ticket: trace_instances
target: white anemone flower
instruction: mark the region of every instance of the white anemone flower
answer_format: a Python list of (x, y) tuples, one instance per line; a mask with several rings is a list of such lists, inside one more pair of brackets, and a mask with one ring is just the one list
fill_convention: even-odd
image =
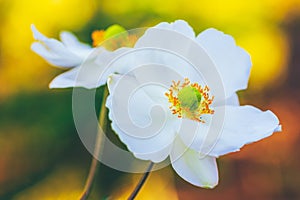
[[(112, 127), (121, 140), (134, 155), (137, 159), (148, 160), (158, 163), (169, 157), (173, 168), (183, 179), (198, 187), (213, 188), (218, 184), (218, 171), (216, 158), (225, 154), (238, 151), (245, 145), (262, 139), (271, 135), (275, 132), (281, 130), (278, 119), (272, 111), (263, 111), (250, 105), (240, 106), (236, 92), (247, 88), (251, 65), (251, 59), (247, 52), (238, 46), (232, 37), (212, 28), (206, 30), (196, 36), (192, 28), (185, 21), (179, 20), (172, 23), (161, 23), (147, 31), (137, 42), (134, 49), (145, 49), (153, 47), (157, 49), (179, 45), (178, 49), (183, 49), (196, 57), (199, 53), (199, 63), (209, 58), (214, 65), (222, 81), (224, 93), (223, 97), (217, 94), (211, 81), (206, 84), (205, 78), (198, 75), (194, 68), (187, 66), (188, 64), (175, 57), (170, 56), (160, 51), (143, 52), (134, 59), (126, 59), (133, 62), (121, 62), (123, 68), (132, 70), (122, 74), (112, 74), (107, 82), (110, 94), (106, 104), (109, 109), (109, 117), (112, 122)], [(184, 78), (172, 80), (170, 73), (162, 67), (150, 72), (145, 66), (146, 75), (141, 75), (141, 71), (135, 71), (139, 68), (127, 66), (146, 57), (148, 65), (157, 62), (168, 65), (174, 71)], [(142, 80), (149, 77), (159, 80), (167, 80), (169, 88), (162, 87), (156, 84), (150, 85), (141, 85)], [(190, 47), (188, 42), (172, 40), (179, 33), (200, 46), (203, 51), (196, 52)], [(165, 112), (152, 112), (151, 107), (159, 105)], [(159, 30), (168, 30), (170, 35), (165, 34)], [(154, 129), (146, 129), (149, 124), (153, 125)], [(133, 94), (127, 93), (130, 89), (134, 90)], [(206, 63), (203, 69), (209, 71), (214, 69), (205, 69)], [(128, 100), (126, 95), (131, 95)], [(172, 32), (177, 34), (173, 37)], [(207, 55), (207, 58), (201, 55)]]
[(91, 52), (93, 48), (88, 45), (83, 43), (79, 41), (75, 35), (71, 33), (63, 30), (60, 34), (61, 41), (51, 38), (47, 37), (38, 31), (34, 25), (30, 25), (32, 30), (34, 38), (36, 41), (31, 45), (31, 49), (37, 54), (46, 60), (50, 64), (54, 66), (66, 69), (74, 68), (61, 74), (54, 79), (50, 84), (50, 88), (60, 88), (73, 87), (78, 71), (77, 67), (81, 65)]
[[(31, 27), (35, 41), (31, 46), (32, 50), (43, 58), (50, 64), (57, 67), (69, 70), (55, 77), (49, 85), (50, 88), (84, 87), (89, 89), (96, 88), (105, 84), (109, 75), (112, 73), (121, 73), (128, 70), (126, 69), (114, 66), (113, 66), (108, 69), (103, 68), (112, 60), (130, 49), (127, 47), (122, 47), (120, 41), (113, 39), (114, 43), (110, 44), (104, 43), (108, 38), (116, 36), (127, 36), (126, 30), (122, 27), (118, 25), (113, 25), (104, 31), (94, 31), (92, 35), (93, 43), (94, 47), (92, 47), (79, 41), (75, 35), (66, 31), (62, 31), (60, 35), (61, 41), (47, 37), (38, 31), (33, 24)], [(125, 37), (124, 46), (130, 46), (134, 41), (131, 37)], [(98, 78), (102, 73), (102, 78)], [(114, 46), (114, 50), (110, 49)]]

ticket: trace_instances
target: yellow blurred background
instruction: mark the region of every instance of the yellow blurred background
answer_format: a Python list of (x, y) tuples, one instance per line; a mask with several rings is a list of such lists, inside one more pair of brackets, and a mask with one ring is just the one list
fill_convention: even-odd
[[(48, 82), (62, 70), (50, 67), (45, 61), (30, 50), (30, 45), (33, 41), (30, 24), (35, 24), (38, 29), (47, 36), (57, 38), (61, 30), (68, 30), (77, 34), (81, 40), (91, 44), (90, 36), (93, 30), (104, 29), (113, 24), (119, 24), (128, 29), (151, 26), (163, 21), (171, 21), (182, 19), (187, 20), (197, 33), (209, 27), (214, 27), (234, 36), (238, 44), (251, 54), (253, 66), (248, 90), (240, 94), (242, 103), (253, 104), (263, 109), (271, 109), (278, 115), (283, 125), (284, 131), (256, 144), (245, 147), (241, 152), (223, 157), (219, 160), (220, 168), (220, 184), (214, 191), (196, 188), (184, 182), (170, 171), (153, 175), (143, 189), (138, 199), (151, 199), (152, 191), (159, 190), (154, 186), (165, 188), (158, 199), (177, 199), (220, 199), (226, 195), (231, 199), (300, 199), (300, 173), (300, 162), (297, 158), (300, 144), (300, 129), (297, 112), (300, 112), (299, 100), (300, 78), (300, 0), (247, 0), (243, 1), (225, 0), (167, 0), (163, 1), (153, 0), (42, 0), (38, 1), (28, 0), (0, 0), (0, 86), (0, 199), (74, 199), (83, 186), (89, 163), (90, 156), (80, 142), (72, 121), (71, 104), (71, 90), (48, 90)], [(126, 191), (126, 182), (139, 175), (125, 175), (102, 166), (101, 169), (112, 176), (104, 175), (100, 171), (90, 199), (98, 199), (105, 194), (120, 194), (118, 198), (123, 199), (121, 191)], [(111, 180), (115, 177), (111, 184), (105, 185), (105, 180)], [(167, 176), (163, 180), (160, 176)]]
[(129, 29), (139, 27), (152, 26), (162, 21), (172, 21), (176, 19), (185, 19), (192, 25), (197, 32), (209, 27), (214, 27), (234, 36), (238, 44), (245, 48), (252, 55), (253, 67), (251, 79), (251, 87), (255, 82), (255, 89), (260, 89), (281, 82), (286, 73), (286, 67), (289, 56), (287, 36), (281, 25), (292, 16), (299, 12), (300, 2), (296, 0), (235, 1), (231, 0), (224, 1), (220, 0), (211, 1), (181, 0), (167, 0), (163, 2), (154, 0), (121, 0), (117, 1), (99, 0), (42, 0), (38, 2), (31, 0), (1, 0), (1, 54), (0, 83), (5, 86), (0, 88), (1, 96), (25, 89), (30, 90), (44, 89), (48, 82), (53, 76), (53, 69), (46, 67), (45, 62), (28, 50), (33, 39), (29, 24), (35, 24), (46, 36), (57, 37), (60, 30), (69, 30), (75, 32), (83, 32), (88, 33), (84, 36), (85, 41), (89, 41), (91, 28), (105, 28), (111, 24), (117, 23)]

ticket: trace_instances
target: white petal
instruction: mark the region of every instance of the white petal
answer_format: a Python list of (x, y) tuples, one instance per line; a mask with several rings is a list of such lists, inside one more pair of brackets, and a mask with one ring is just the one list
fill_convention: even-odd
[(252, 63), (249, 55), (246, 51), (241, 48), (237, 46), (234, 40), (231, 36), (225, 34), (217, 30), (211, 28), (204, 31), (198, 35), (196, 39), (199, 43), (206, 50), (208, 54), (215, 63), (223, 82), (226, 91), (225, 92), (227, 97), (231, 96), (235, 92), (239, 90), (246, 89), (247, 87), (250, 71)]
[(83, 58), (83, 59), (87, 57), (91, 51), (93, 49), (88, 45), (79, 41), (75, 35), (70, 32), (64, 31), (60, 33), (60, 37), (62, 42), (70, 51), (78, 56)]
[(156, 28), (172, 30), (176, 31), (186, 36), (191, 38), (195, 38), (195, 34), (193, 29), (186, 21), (182, 20), (177, 20), (174, 22), (170, 23), (164, 22), (160, 23), (153, 28)]
[(136, 158), (143, 160), (150, 160), (153, 162), (157, 163), (161, 162), (167, 158), (170, 152), (172, 146), (172, 142), (174, 138), (175, 137), (168, 133), (170, 133), (170, 131), (173, 131), (171, 127), (162, 131), (159, 135), (150, 139), (142, 140), (144, 139), (136, 139), (135, 137), (131, 137), (126, 133), (121, 130), (115, 123), (112, 123), (112, 128), (116, 133), (119, 137), (122, 142), (126, 145), (129, 151), (133, 153)]
[(159, 107), (161, 110), (154, 110), (154, 106), (158, 105), (141, 89), (136, 90), (138, 85), (134, 77), (117, 75), (112, 75), (108, 81), (108, 84), (110, 95), (107, 99), (106, 105), (109, 109), (109, 117), (112, 121), (112, 129), (116, 132), (123, 143), (127, 145), (128, 149), (139, 159), (150, 160), (154, 162), (161, 162), (168, 156), (175, 136), (175, 127), (178, 127), (177, 121), (168, 118), (168, 114), (163, 108)]
[[(93, 57), (95, 54), (95, 60), (93, 65), (91, 66), (86, 66), (88, 67), (84, 70), (88, 74), (90, 74), (86, 77), (92, 80), (91, 81), (95, 82), (99, 82), (96, 84), (101, 85), (105, 84), (108, 78), (112, 73), (116, 73), (121, 74), (128, 73), (130, 70), (131, 65), (131, 61), (127, 59), (125, 55), (133, 49), (129, 48), (123, 47), (113, 51), (108, 51), (105, 49), (100, 47), (100, 48), (95, 49), (93, 53), (92, 52)], [(90, 73), (87, 71), (91, 71)], [(121, 59), (124, 58), (125, 56), (125, 59)], [(81, 77), (84, 78), (84, 76)]]
[(216, 157), (232, 152), (239, 151), (239, 149), (245, 145), (262, 139), (271, 135), (275, 132), (280, 131), (278, 118), (270, 111), (266, 111), (264, 112), (252, 106), (221, 106), (214, 108), (215, 112), (213, 115), (208, 115), (202, 116), (206, 123), (200, 123), (187, 119), (182, 122), (179, 133), (180, 137), (185, 144), (188, 147), (204, 154)]
[(65, 88), (74, 87), (76, 84), (76, 79), (78, 75), (79, 67), (72, 69), (59, 75), (53, 79), (49, 85), (49, 88)]
[(237, 94), (235, 93), (233, 94), (228, 98), (226, 100), (226, 105), (239, 106), (240, 105), (239, 100), (239, 98)]
[(80, 64), (83, 61), (76, 56), (72, 54), (69, 54), (66, 52), (62, 54), (58, 55), (57, 53), (49, 51), (49, 49), (40, 43), (38, 42), (34, 42), (31, 46), (31, 48), (34, 52), (42, 57), (50, 64), (54, 66), (65, 68), (68, 68), (76, 66)]
[[(178, 118), (173, 116), (168, 108), (169, 105), (167, 100), (163, 101), (161, 99), (164, 94), (163, 90), (159, 88), (158, 90), (156, 85), (141, 86), (134, 76), (126, 75), (120, 75), (112, 74), (108, 80), (108, 86), (110, 94), (108, 104), (112, 111), (116, 111), (116, 117), (120, 117), (129, 118), (138, 126), (145, 127), (152, 123), (158, 124), (160, 124), (158, 131), (165, 123), (172, 123)], [(145, 133), (138, 133), (137, 137), (142, 135), (140, 134), (148, 135)], [(110, 112), (111, 116), (114, 113)], [(151, 136), (154, 133), (150, 133)], [(154, 89), (150, 88), (154, 87)]]
[(34, 25), (31, 26), (31, 27), (33, 34), (34, 37), (38, 42), (33, 43), (31, 47), (33, 51), (45, 59), (46, 61), (55, 66), (64, 67), (71, 67), (76, 66), (81, 64), (83, 60), (82, 59), (84, 58), (78, 56), (70, 51), (65, 45), (57, 40), (48, 38), (42, 34), (36, 29)]
[[(225, 106), (225, 116), (223, 128), (222, 132), (220, 134), (219, 138), (216, 142), (214, 147), (209, 153), (209, 155), (214, 156), (220, 156), (228, 153), (237, 151), (246, 144), (258, 141), (273, 134), (273, 132), (278, 131), (279, 121), (275, 114), (270, 111), (266, 111), (264, 112), (252, 106)], [(220, 108), (216, 108), (216, 112), (218, 112)]]
[(32, 23), (31, 25), (31, 31), (32, 29), (34, 39), (40, 41), (45, 41), (49, 39), (50, 38), (48, 38), (38, 31), (34, 25)]
[[(133, 122), (139, 126), (144, 127), (151, 123), (150, 111), (149, 109), (154, 105), (154, 101), (148, 97), (148, 95), (142, 90), (138, 90), (138, 83), (134, 77), (126, 75), (120, 75), (112, 74), (108, 80), (108, 86), (110, 94), (111, 94), (109, 100), (107, 100), (107, 105), (110, 101), (109, 107), (111, 110), (118, 111), (118, 114), (121, 110), (123, 111), (118, 117), (124, 113), (128, 111), (129, 116), (123, 116), (128, 118), (130, 117)], [(111, 118), (113, 113), (114, 112), (110, 112)], [(117, 107), (113, 107), (113, 102)]]
[[(137, 61), (136, 66), (149, 64), (150, 63), (157, 66), (161, 66), (160, 72), (156, 72), (157, 76), (165, 76), (165, 79), (169, 80), (169, 87), (172, 83), (172, 80), (176, 81), (183, 81), (184, 78), (189, 78), (192, 83), (196, 82), (203, 85), (203, 80), (202, 75), (194, 65), (189, 61), (192, 61), (186, 57), (190, 56), (199, 62), (199, 60), (208, 60), (209, 58), (205, 52), (205, 51), (199, 52), (195, 52), (202, 48), (194, 41), (183, 36), (175, 31), (166, 31), (161, 29), (153, 28), (149, 28), (146, 32), (135, 44), (135, 49), (136, 51), (131, 57), (135, 56)], [(204, 61), (203, 65), (207, 66)], [(150, 75), (151, 78), (156, 76)], [(166, 70), (163, 73), (162, 70)]]
[(216, 158), (209, 156), (204, 157), (194, 150), (187, 148), (181, 140), (177, 138), (174, 144), (170, 155), (171, 163), (174, 169), (177, 173), (181, 177), (188, 182), (196, 186), (208, 188), (214, 188), (218, 183), (218, 171), (217, 167)]
[(214, 100), (211, 106), (214, 107), (223, 106), (225, 105), (238, 106), (240, 105), (239, 100), (239, 98), (237, 94), (235, 93), (233, 94), (229, 97), (224, 100)]
[(281, 132), (282, 130), (282, 125), (278, 125), (278, 127), (275, 127), (277, 128), (273, 131), (276, 132)]
[[(222, 119), (220, 124), (218, 119), (213, 120), (213, 115), (208, 114), (206, 115), (202, 115), (201, 117), (205, 122), (206, 123), (201, 123), (197, 121), (188, 119), (183, 119), (179, 130), (179, 135), (182, 141), (185, 145), (186, 146), (199, 152), (206, 155), (210, 151), (212, 147), (214, 147), (215, 142), (218, 138), (221, 130), (222, 130)], [(216, 122), (216, 120), (218, 124), (213, 124), (213, 122)], [(219, 118), (216, 114), (214, 117)]]
[(124, 65), (116, 66), (111, 66), (110, 63), (117, 57), (128, 50), (127, 48), (121, 48), (113, 52), (105, 50), (104, 48), (98, 48), (94, 49), (93, 53), (86, 59), (84, 63), (70, 71), (64, 73), (55, 78), (50, 85), (51, 88), (79, 87), (83, 87), (89, 89), (96, 88), (100, 86), (105, 84), (107, 80), (109, 75), (113, 73), (119, 73)]
[[(173, 71), (180, 75), (184, 78), (189, 78), (192, 83), (197, 83), (201, 85), (208, 85), (211, 91), (215, 97), (215, 99), (222, 100), (226, 99), (224, 94), (224, 90), (222, 86), (223, 82), (219, 74), (213, 61), (209, 56), (204, 48), (193, 38), (188, 38), (180, 34), (176, 31), (172, 30), (155, 28), (149, 28), (145, 33), (135, 44), (135, 49), (142, 51), (148, 50), (150, 49), (160, 57), (161, 65), (169, 67), (169, 71)], [(170, 73), (164, 73), (166, 76)], [(174, 81), (178, 81), (178, 79), (173, 79)]]
[(100, 86), (105, 84), (105, 80), (107, 79), (107, 76), (105, 77), (102, 76), (101, 66), (100, 66), (96, 63), (94, 58), (90, 57), (89, 58), (89, 59), (81, 65), (61, 74), (56, 77), (50, 84), (50, 88), (57, 88), (78, 87), (83, 87), (89, 89), (96, 88)]

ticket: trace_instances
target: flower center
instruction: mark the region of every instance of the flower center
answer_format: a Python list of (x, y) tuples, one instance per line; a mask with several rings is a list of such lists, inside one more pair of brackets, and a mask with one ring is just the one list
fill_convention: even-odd
[(210, 109), (209, 105), (210, 106), (212, 102), (214, 97), (209, 98), (209, 89), (207, 85), (204, 88), (197, 83), (190, 83), (190, 81), (187, 77), (182, 84), (180, 81), (175, 82), (174, 80), (169, 90), (170, 91), (164, 94), (168, 97), (169, 102), (171, 103), (170, 107), (169, 107), (173, 114), (178, 116), (178, 118), (187, 118), (201, 122), (205, 122), (201, 119), (201, 115), (206, 114), (213, 114), (214, 110)]
[(182, 89), (178, 92), (178, 98), (179, 102), (182, 107), (188, 108), (191, 110), (195, 110), (198, 108), (201, 101), (201, 94), (196, 88), (189, 86), (186, 87)]

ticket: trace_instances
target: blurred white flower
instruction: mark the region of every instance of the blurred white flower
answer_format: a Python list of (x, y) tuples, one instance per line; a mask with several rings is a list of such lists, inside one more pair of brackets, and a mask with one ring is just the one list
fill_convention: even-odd
[(45, 59), (46, 61), (55, 66), (66, 68), (74, 67), (80, 65), (90, 52), (92, 48), (88, 45), (80, 42), (76, 37), (76, 36), (69, 32), (65, 31), (61, 32), (60, 35), (61, 42), (55, 39), (48, 38), (39, 32), (33, 24), (31, 27), (33, 34), (34, 38), (38, 42), (34, 42), (31, 47), (33, 51)]
[[(32, 30), (35, 41), (31, 46), (32, 50), (43, 58), (50, 64), (54, 66), (66, 69), (79, 67), (91, 52), (92, 48), (88, 45), (80, 42), (76, 37), (76, 36), (69, 32), (65, 31), (61, 32), (60, 36), (61, 42), (55, 39), (49, 38), (45, 36), (38, 31), (34, 25), (30, 25)], [(74, 81), (76, 77), (77, 71), (76, 69), (71, 69), (71, 70), (61, 74), (54, 79), (50, 84), (50, 88), (57, 88), (72, 87)]]
[[(61, 32), (60, 37), (61, 41), (52, 38), (48, 38), (42, 34), (32, 24), (31, 28), (36, 41), (31, 46), (32, 50), (43, 58), (49, 63), (54, 66), (70, 70), (59, 75), (53, 79), (49, 86), (51, 88), (83, 87), (88, 88), (96, 88), (105, 84), (109, 75), (116, 72), (119, 73), (126, 70), (120, 66), (115, 67), (105, 68), (110, 61), (129, 50), (128, 46), (132, 46), (135, 42), (136, 38), (129, 35), (124, 28), (118, 25), (112, 25), (105, 30), (97, 30), (92, 33), (93, 44), (93, 48), (88, 45), (81, 42), (71, 33), (65, 31)], [(115, 38), (111, 40), (106, 40), (110, 38)]]
[[(162, 161), (169, 157), (172, 165), (176, 172), (185, 180), (197, 186), (209, 188), (215, 187), (218, 183), (218, 172), (216, 158), (228, 153), (237, 151), (246, 144), (260, 140), (273, 134), (281, 129), (278, 118), (270, 111), (262, 111), (252, 106), (240, 106), (236, 92), (247, 88), (251, 64), (250, 55), (237, 45), (232, 37), (214, 29), (208, 29), (196, 36), (192, 28), (185, 21), (179, 20), (172, 23), (161, 23), (154, 27), (147, 30), (145, 34), (136, 42), (135, 49), (152, 47), (157, 48), (163, 43), (167, 46), (179, 45), (181, 41), (171, 40), (179, 33), (192, 40), (202, 47), (215, 65), (224, 87), (224, 98), (214, 92), (211, 85), (206, 85), (204, 79), (196, 73), (192, 67), (187, 67), (175, 59), (171, 59), (168, 65), (185, 79), (170, 81), (168, 89), (154, 84), (140, 87), (142, 78), (131, 68), (126, 66), (133, 64), (128, 61), (132, 60), (136, 62), (144, 56), (148, 56), (144, 53), (134, 59), (124, 62), (122, 67), (133, 70), (132, 72), (111, 75), (108, 84), (110, 94), (106, 104), (110, 111), (109, 116), (112, 122), (112, 127), (121, 140), (136, 157), (143, 160), (150, 160), (157, 163)], [(146, 127), (150, 124), (162, 127), (157, 133), (137, 132), (137, 127)], [(149, 61), (164, 60), (165, 55), (160, 57), (158, 52), (148, 53)], [(157, 71), (153, 76), (159, 80), (168, 79), (169, 72)], [(149, 113), (154, 105), (160, 105), (166, 114)], [(137, 88), (129, 101), (126, 97), (127, 93), (126, 88)], [(221, 122), (217, 120), (221, 128), (216, 128), (214, 117), (223, 115)], [(131, 126), (127, 115), (122, 114), (127, 110), (123, 107), (128, 107), (129, 116), (135, 126)], [(168, 37), (164, 37), (160, 30), (170, 30)], [(185, 48), (188, 53), (192, 50), (183, 44), (180, 48)], [(214, 142), (209, 151), (203, 150)], [(210, 138), (210, 133), (219, 136)], [(177, 34), (172, 36), (172, 31)], [(146, 76), (152, 76), (149, 72)], [(197, 55), (197, 51), (192, 54)], [(122, 85), (122, 89), (117, 89)], [(210, 142), (211, 138), (215, 140)]]

